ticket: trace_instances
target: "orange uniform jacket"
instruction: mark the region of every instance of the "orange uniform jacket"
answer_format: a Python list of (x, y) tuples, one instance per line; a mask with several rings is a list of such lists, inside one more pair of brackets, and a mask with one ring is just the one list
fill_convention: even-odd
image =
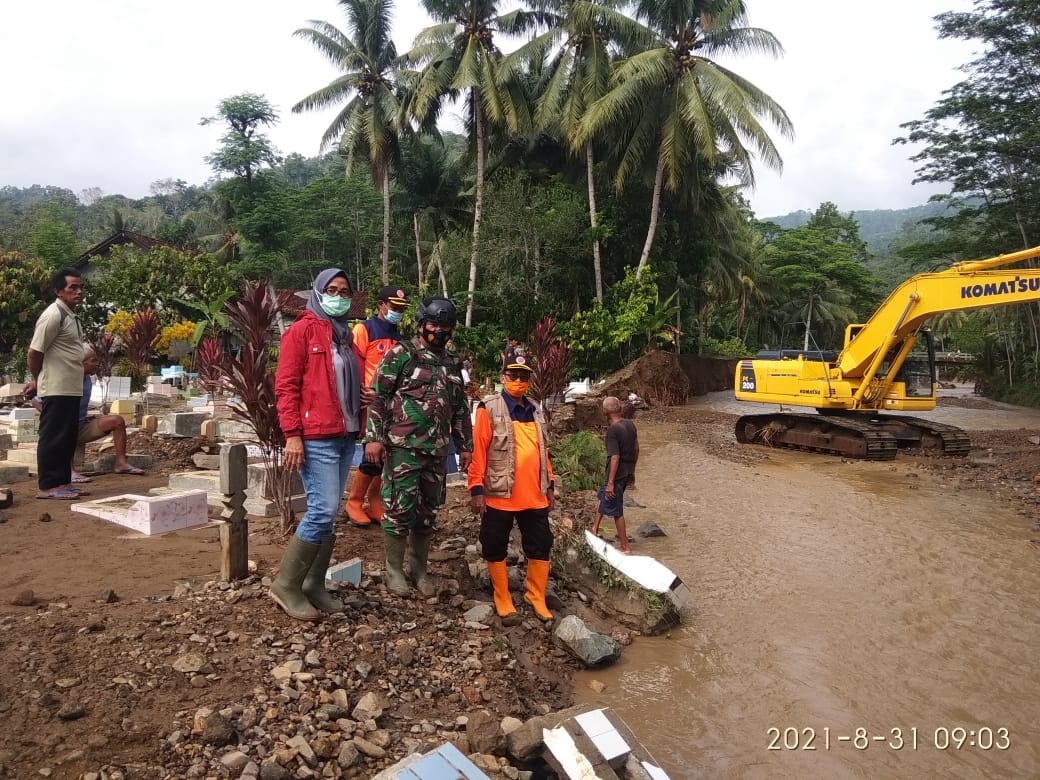
[[(509, 498), (487, 496), (485, 500), (486, 506), (503, 511), (514, 512), (530, 509), (541, 509), (549, 506), (548, 498), (541, 492), (538, 432), (533, 416), (534, 408), (526, 402), (523, 406), (506, 395), (506, 402), (510, 409), (515, 446), (514, 455), (515, 466), (513, 488)], [(474, 448), (468, 474), (467, 485), (472, 495), (483, 494), (484, 477), (486, 472), (488, 447), (492, 437), (490, 418), (482, 403), (477, 409), (474, 424)], [(554, 478), (551, 465), (547, 459), (547, 469), (551, 485)]]
[(375, 315), (367, 320), (358, 323), (352, 328), (353, 347), (363, 386), (370, 386), (375, 371), (384, 354), (402, 339), (397, 325), (393, 325)]

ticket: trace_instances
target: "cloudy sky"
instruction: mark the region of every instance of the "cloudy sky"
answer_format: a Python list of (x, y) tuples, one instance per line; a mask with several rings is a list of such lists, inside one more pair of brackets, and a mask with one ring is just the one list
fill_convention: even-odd
[[(199, 126), (199, 118), (213, 115), (220, 99), (246, 91), (264, 94), (281, 111), (282, 122), (269, 133), (281, 152), (313, 156), (333, 113), (294, 115), (288, 110), (298, 99), (335, 78), (335, 72), (307, 42), (291, 37), (309, 19), (326, 20), (342, 28), (342, 13), (334, 0), (181, 0), (175, 4), (136, 0), (10, 0), (0, 5), (0, 51), (4, 52), (5, 72), (0, 85), (0, 186), (57, 185), (77, 192), (92, 187), (137, 198), (146, 194), (152, 181), (169, 177), (200, 185), (212, 175), (202, 158), (216, 147), (221, 128)], [(833, 200), (842, 210), (900, 208), (923, 203), (934, 190), (910, 184), (914, 174), (907, 147), (891, 147), (900, 123), (919, 118), (960, 75), (955, 67), (971, 58), (972, 47), (960, 41), (937, 41), (931, 17), (946, 10), (969, 10), (971, 0), (798, 0), (792, 3), (746, 0), (752, 24), (775, 33), (787, 52), (779, 61), (744, 58), (725, 63), (761, 86), (789, 112), (797, 136), (791, 142), (776, 138), (785, 162), (782, 176), (760, 169), (757, 189), (748, 195), (759, 216), (773, 216)], [(416, 0), (399, 0), (394, 36), (403, 51), (427, 21)]]

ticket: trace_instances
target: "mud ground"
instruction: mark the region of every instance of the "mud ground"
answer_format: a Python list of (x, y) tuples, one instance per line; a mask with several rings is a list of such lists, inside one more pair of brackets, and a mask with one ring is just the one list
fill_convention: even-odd
[[(145, 768), (165, 767), (169, 777), (186, 776), (188, 757), (171, 754), (167, 736), (201, 705), (220, 706), (248, 695), (258, 685), (257, 648), (290, 644), (306, 628), (282, 615), (267, 599), (261, 579), (276, 569), (284, 543), (273, 520), (250, 521), (250, 555), (258, 574), (239, 589), (218, 589), (219, 539), (214, 527), (148, 538), (70, 511), (67, 502), (34, 500), (34, 483), (15, 485), (15, 505), (4, 511), (0, 531), (4, 560), (0, 579), (0, 777), (29, 777), (46, 768), (50, 777), (75, 778), (103, 767), (120, 767), (128, 776), (152, 777)], [(511, 631), (496, 631), (482, 652), (504, 651), (514, 663), (487, 662), (478, 674), (452, 676), (456, 648), (444, 621), (468, 599), (489, 597), (477, 590), (458, 556), (435, 554), (431, 569), (445, 585), (440, 596), (430, 601), (392, 597), (370, 575), (350, 597), (346, 625), (408, 626), (409, 638), (444, 675), (442, 695), (412, 697), (395, 705), (391, 728), (404, 735), (418, 721), (448, 721), (476, 706), (521, 718), (570, 704), (573, 663), (550, 642), (550, 633), (531, 620)], [(1034, 443), (1038, 430), (972, 431), (973, 449), (967, 458), (947, 459), (918, 452), (899, 453), (922, 477), (951, 489), (995, 493), (1015, 502), (1026, 521), (1036, 524), (1040, 508), (1035, 479), (1040, 472), (1040, 446)], [(769, 457), (768, 450), (737, 445), (733, 438), (734, 415), (688, 406), (655, 408), (639, 414), (643, 419), (671, 424), (676, 438), (728, 462), (750, 463)], [(131, 450), (150, 452), (159, 459), (151, 473), (143, 477), (105, 475), (89, 484), (94, 498), (164, 486), (167, 472), (183, 469), (199, 442), (137, 439)], [(316, 634), (332, 657), (325, 666), (346, 668), (360, 656), (375, 667), (371, 679), (394, 679), (401, 671), (399, 654), (335, 639), (333, 623)], [(382, 552), (380, 533), (343, 527), (337, 541), (337, 558), (362, 557), (366, 572), (381, 570)], [(462, 490), (452, 490), (440, 522), (441, 538), (460, 537), (473, 543), (477, 530)], [(202, 680), (175, 671), (170, 663), (200, 635), (211, 644), (214, 670)], [(580, 525), (592, 517), (590, 495), (568, 496), (562, 509)], [(365, 777), (398, 756), (390, 755), (344, 776)], [(944, 405), (986, 408), (988, 400), (943, 399)], [(431, 683), (417, 677), (416, 691)]]

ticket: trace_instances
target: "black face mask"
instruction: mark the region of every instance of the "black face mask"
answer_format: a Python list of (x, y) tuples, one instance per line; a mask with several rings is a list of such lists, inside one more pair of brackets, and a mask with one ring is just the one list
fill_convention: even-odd
[(424, 323), (420, 330), (420, 334), (425, 343), (431, 347), (437, 349), (444, 349), (452, 335), (452, 331), (434, 331), (429, 329)]

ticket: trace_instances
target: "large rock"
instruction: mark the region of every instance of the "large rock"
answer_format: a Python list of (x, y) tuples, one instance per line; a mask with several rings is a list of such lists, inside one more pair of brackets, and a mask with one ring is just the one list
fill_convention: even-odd
[(471, 751), (475, 753), (495, 753), (501, 750), (505, 744), (505, 736), (501, 729), (500, 720), (486, 710), (479, 710), (469, 714), (466, 729), (466, 734)]
[(553, 634), (553, 640), (590, 669), (614, 663), (621, 655), (621, 645), (610, 636), (591, 631), (578, 616), (570, 615), (562, 619)]
[(219, 747), (230, 744), (234, 739), (235, 735), (234, 730), (226, 719), (219, 713), (213, 712), (204, 721), (202, 730), (201, 739), (203, 743)]
[(540, 753), (543, 747), (543, 730), (554, 728), (567, 719), (576, 715), (595, 709), (596, 705), (587, 703), (549, 714), (530, 718), (517, 728), (509, 732), (507, 739), (507, 747), (509, 755), (516, 759), (523, 761), (529, 760)]

